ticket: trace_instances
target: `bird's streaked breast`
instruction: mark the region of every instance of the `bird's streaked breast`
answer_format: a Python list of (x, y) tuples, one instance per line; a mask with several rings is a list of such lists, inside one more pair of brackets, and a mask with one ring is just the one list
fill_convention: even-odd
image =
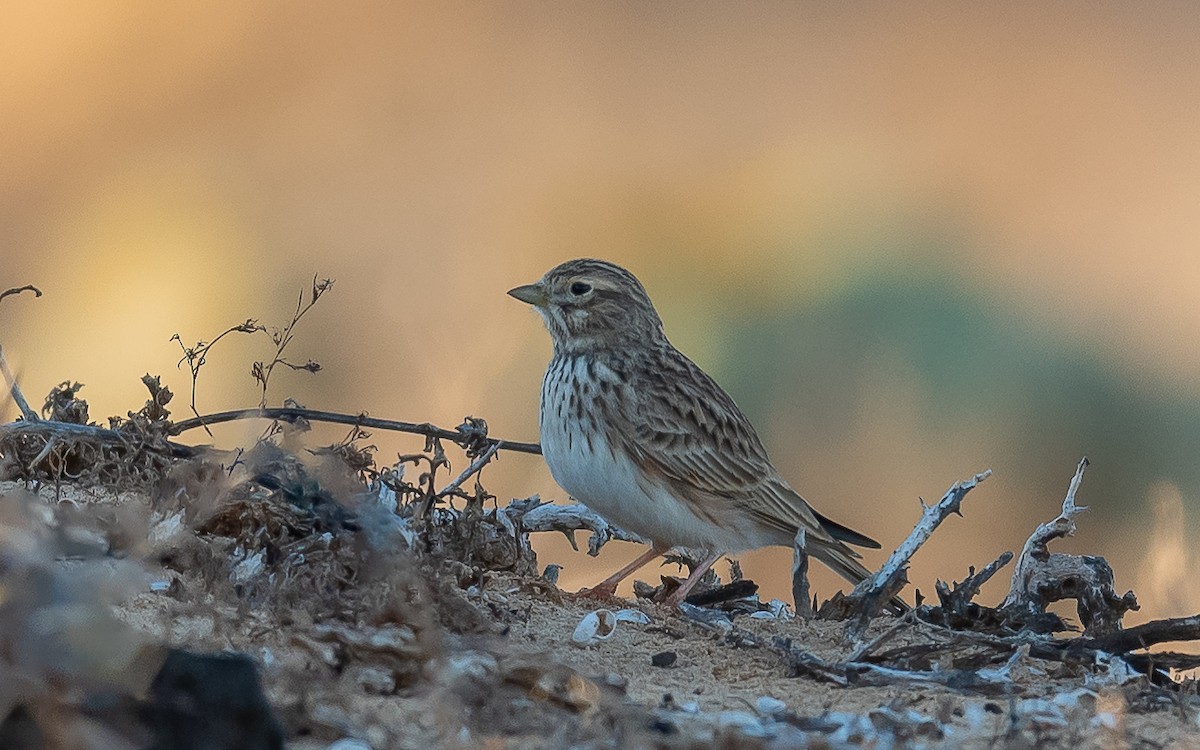
[[(646, 477), (633, 460), (609, 441), (602, 408), (597, 402), (597, 398), (620, 399), (620, 380), (612, 370), (581, 355), (555, 357), (549, 365), (543, 383), (541, 406), (541, 445), (544, 458), (555, 481), (575, 499), (594, 510), (611, 523), (648, 539), (685, 547), (734, 550), (749, 546), (743, 538), (698, 517), (686, 503)], [(601, 380), (609, 383), (601, 396)]]

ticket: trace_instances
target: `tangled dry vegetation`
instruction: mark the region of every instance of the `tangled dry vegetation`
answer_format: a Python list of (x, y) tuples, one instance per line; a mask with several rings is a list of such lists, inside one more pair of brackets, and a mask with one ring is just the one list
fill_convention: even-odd
[[(555, 565), (539, 566), (529, 535), (586, 531), (592, 554), (612, 539), (637, 540), (580, 506), (547, 504), (536, 497), (501, 503), (482, 485), (481, 472), (500, 450), (537, 451), (535, 446), (493, 439), (482, 420), (469, 418), (456, 429), (310, 411), (295, 405), (266, 409), (266, 387), (301, 316), (329, 286), (315, 283), (307, 307), (302, 298), (291, 325), (271, 333), (277, 363), (258, 363), (264, 400), (256, 410), (171, 421), (171, 392), (148, 374), (146, 405), (102, 427), (90, 423), (78, 383), (53, 388), (40, 415), (32, 411), (0, 360), (22, 418), (0, 429), (0, 748), (364, 748), (453, 747), (471, 748), (1098, 747), (1192, 747), (1199, 729), (1196, 684), (1179, 676), (1200, 659), (1148, 647), (1200, 638), (1200, 615), (1123, 628), (1122, 616), (1137, 605), (1133, 592), (1118, 594), (1104, 558), (1053, 553), (1048, 544), (1073, 532), (1086, 458), (1077, 468), (1058, 516), (1035, 529), (1024, 547), (937, 589), (937, 600), (896, 616), (880, 613), (903, 583), (908, 559), (989, 473), (958, 483), (920, 516), (912, 534), (871, 580), (825, 603), (809, 601), (803, 537), (795, 545), (794, 602), (762, 601), (734, 562), (725, 582), (712, 575), (677, 613), (655, 605), (680, 579), (638, 583), (636, 602), (591, 603), (557, 589)], [(272, 425), (255, 445), (244, 451), (200, 450), (177, 441), (185, 430), (250, 415)], [(424, 436), (424, 449), (381, 466), (365, 428), (406, 430)], [(307, 418), (350, 423), (345, 440), (322, 448), (303, 448)], [(979, 587), (1015, 560), (1010, 591), (995, 607), (977, 603)], [(1053, 601), (1074, 600), (1080, 632), (1048, 610)], [(211, 343), (183, 349), (195, 382)]]

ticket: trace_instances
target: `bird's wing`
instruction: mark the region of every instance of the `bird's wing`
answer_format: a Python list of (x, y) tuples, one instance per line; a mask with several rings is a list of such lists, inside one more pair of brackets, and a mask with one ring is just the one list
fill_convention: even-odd
[(659, 482), (677, 497), (688, 502), (696, 514), (717, 524), (730, 513), (740, 514), (765, 527), (782, 531), (788, 538), (803, 527), (811, 540), (837, 544), (808, 504), (777, 474), (752, 426), (730, 397), (708, 375), (678, 351), (669, 351), (650, 367), (628, 368), (623, 395), (627, 402), (603, 416), (612, 429), (610, 439), (623, 446), (647, 476)]

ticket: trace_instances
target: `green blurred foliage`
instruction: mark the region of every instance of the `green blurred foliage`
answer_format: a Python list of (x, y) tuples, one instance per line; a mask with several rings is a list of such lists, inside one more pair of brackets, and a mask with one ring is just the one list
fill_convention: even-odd
[(1165, 480), (1175, 483), (1186, 498), (1200, 497), (1200, 470), (1195, 459), (1195, 446), (1200, 445), (1200, 400), (1109, 361), (1093, 343), (1073, 340), (1051, 321), (1034, 319), (1008, 303), (997, 292), (930, 259), (906, 266), (862, 270), (830, 295), (747, 307), (745, 300), (756, 291), (746, 286), (728, 288), (722, 298), (711, 300), (728, 327), (713, 372), (757, 425), (771, 419), (794, 425), (795, 451), (803, 456), (805, 445), (846, 440), (862, 404), (871, 400), (872, 390), (919, 395), (911, 443), (888, 448), (918, 456), (954, 450), (964, 435), (975, 435), (990, 447), (979, 466), (963, 466), (964, 474), (986, 465), (1003, 472), (1026, 497), (1041, 500), (1035, 517), (1048, 516), (1044, 501), (1050, 491), (1064, 489), (1075, 461), (1086, 453), (1095, 465), (1085, 496), (1106, 523), (1143, 511), (1151, 484)]

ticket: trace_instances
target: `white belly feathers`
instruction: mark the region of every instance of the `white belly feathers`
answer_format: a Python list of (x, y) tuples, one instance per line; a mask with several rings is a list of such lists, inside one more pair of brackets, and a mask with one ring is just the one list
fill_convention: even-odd
[(721, 529), (697, 517), (685, 504), (663, 488), (643, 476), (634, 462), (606, 440), (602, 411), (595, 402), (599, 392), (598, 380), (607, 379), (614, 384), (613, 391), (622, 387), (615, 374), (602, 364), (593, 363), (591, 374), (582, 355), (552, 359), (543, 382), (541, 413), (541, 445), (544, 458), (555, 481), (574, 498), (622, 529), (667, 545), (719, 551), (735, 551), (751, 546), (742, 535)]

